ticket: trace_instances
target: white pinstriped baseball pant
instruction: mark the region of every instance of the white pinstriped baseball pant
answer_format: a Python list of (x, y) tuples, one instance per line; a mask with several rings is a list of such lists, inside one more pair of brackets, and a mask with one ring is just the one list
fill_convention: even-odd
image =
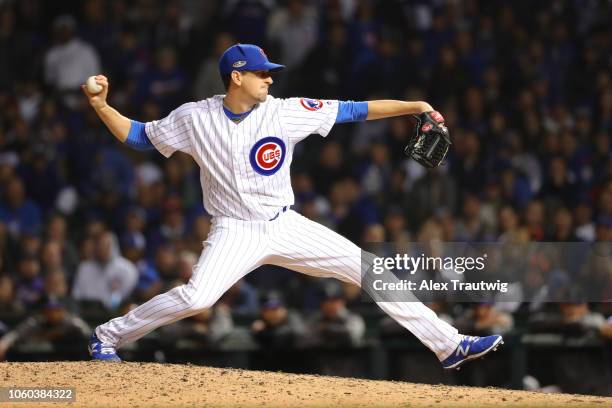
[[(201, 255), (189, 282), (153, 298), (121, 317), (115, 318), (96, 328), (96, 335), (102, 340), (118, 347), (137, 340), (158, 327), (165, 325), (195, 314), (201, 310), (210, 307), (235, 283), (251, 271), (264, 264), (273, 264), (313, 276), (333, 277), (359, 285), (361, 281), (361, 251), (359, 247), (335, 232), (289, 209), (271, 221), (245, 221), (222, 217), (215, 217)], [(447, 357), (455, 350), (461, 339), (456, 329), (437, 317), (433, 311), (418, 301), (410, 302), (377, 302), (378, 306), (404, 327), (410, 331), (442, 360)]]

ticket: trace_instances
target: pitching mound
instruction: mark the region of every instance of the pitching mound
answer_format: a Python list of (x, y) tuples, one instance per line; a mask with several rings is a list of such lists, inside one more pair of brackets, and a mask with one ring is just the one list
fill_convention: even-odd
[[(197, 366), (143, 363), (53, 362), (49, 363), (0, 363), (0, 387), (75, 387), (77, 401), (69, 407), (114, 407), (125, 406), (146, 407), (221, 406), (225, 407), (272, 406), (370, 407), (375, 406), (393, 407), (490, 406), (546, 406), (599, 407), (612, 406), (612, 399), (577, 395), (547, 394), (496, 389), (447, 386), (435, 386), (398, 382), (366, 380), (203, 367)], [(41, 406), (56, 407), (64, 404), (52, 403), (24, 403), (17, 406)], [(0, 402), (0, 408), (8, 404)]]

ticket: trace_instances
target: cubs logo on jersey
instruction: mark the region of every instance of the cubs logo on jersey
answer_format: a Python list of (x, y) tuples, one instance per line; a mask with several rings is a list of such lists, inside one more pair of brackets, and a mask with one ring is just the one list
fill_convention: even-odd
[(302, 106), (306, 109), (310, 111), (314, 111), (319, 110), (323, 106), (323, 102), (321, 100), (306, 98), (300, 98), (300, 102)]
[(257, 173), (265, 176), (269, 176), (277, 172), (281, 167), (284, 161), (286, 153), (285, 143), (280, 138), (269, 136), (260, 140), (251, 148), (250, 155), (250, 161), (253, 168)]

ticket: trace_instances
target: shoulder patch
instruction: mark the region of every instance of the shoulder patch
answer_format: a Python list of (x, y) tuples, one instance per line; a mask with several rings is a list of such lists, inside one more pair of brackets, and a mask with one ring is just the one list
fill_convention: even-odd
[(307, 110), (311, 111), (315, 111), (321, 109), (324, 103), (320, 100), (307, 98), (300, 98), (300, 104)]

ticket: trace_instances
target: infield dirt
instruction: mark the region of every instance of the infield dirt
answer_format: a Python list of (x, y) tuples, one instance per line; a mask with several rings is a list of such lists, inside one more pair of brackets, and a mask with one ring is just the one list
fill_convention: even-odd
[(0, 408), (7, 406), (28, 407), (57, 407), (61, 406), (82, 407), (249, 407), (255, 406), (274, 407), (464, 407), (558, 407), (612, 407), (612, 398), (562, 394), (549, 394), (488, 388), (479, 388), (369, 380), (204, 367), (200, 366), (144, 363), (54, 362), (10, 363), (0, 363), (0, 387), (75, 387), (77, 401), (71, 404), (22, 402), (12, 404), (0, 401)]

